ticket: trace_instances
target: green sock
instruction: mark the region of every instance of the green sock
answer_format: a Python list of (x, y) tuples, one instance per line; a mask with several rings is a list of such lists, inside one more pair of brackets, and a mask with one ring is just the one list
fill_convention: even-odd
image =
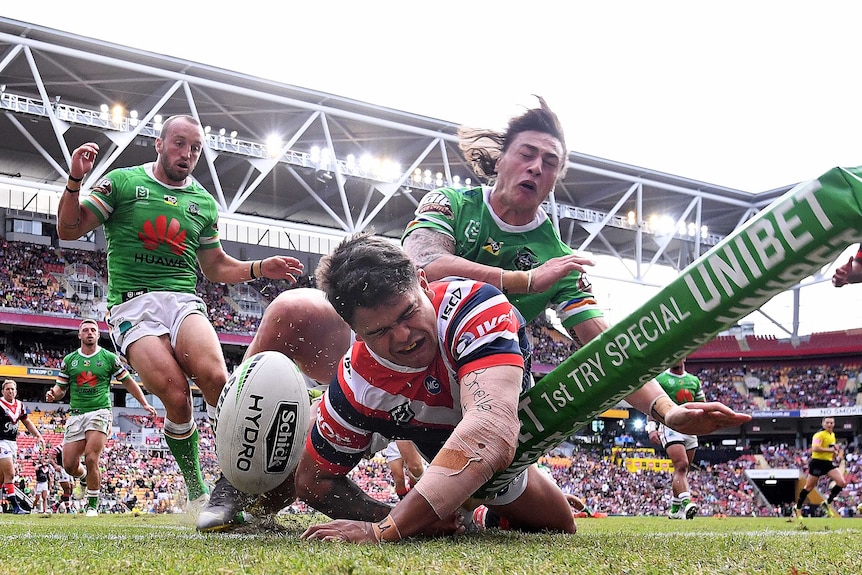
[(199, 433), (196, 427), (192, 434), (183, 439), (178, 439), (165, 434), (166, 441), (184, 477), (187, 489), (189, 500), (193, 500), (208, 492), (202, 476), (199, 458)]
[(90, 496), (92, 497), (88, 497), (88, 507), (94, 509), (98, 509), (98, 497), (96, 496)]

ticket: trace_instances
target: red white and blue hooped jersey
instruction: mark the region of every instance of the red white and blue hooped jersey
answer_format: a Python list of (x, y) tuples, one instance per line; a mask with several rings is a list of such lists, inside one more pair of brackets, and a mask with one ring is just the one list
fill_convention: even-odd
[(24, 409), (23, 403), (19, 400), (15, 399), (10, 403), (0, 397), (0, 440), (16, 441), (19, 433), (19, 421), (25, 420), (28, 416)]
[(433, 459), (462, 418), (458, 379), (471, 372), (498, 365), (512, 365), (525, 369), (522, 391), (529, 380), (530, 347), (522, 317), (499, 290), (488, 284), (460, 278), (448, 278), (429, 284), (434, 293), (432, 300), (437, 313), (438, 353), (432, 365), (422, 368), (411, 368), (398, 365), (376, 355), (361, 341), (356, 341), (339, 364), (338, 373), (324, 394), (315, 422), (307, 439), (306, 449), (319, 465), (331, 473), (346, 474), (361, 460), (375, 432), (390, 439), (411, 439), (426, 458)]

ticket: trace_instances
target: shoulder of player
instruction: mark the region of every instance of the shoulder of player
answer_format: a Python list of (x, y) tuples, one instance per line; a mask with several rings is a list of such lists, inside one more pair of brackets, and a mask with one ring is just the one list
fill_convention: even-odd
[(434, 300), (438, 308), (444, 303), (450, 306), (459, 308), (464, 306), (479, 305), (483, 302), (502, 295), (504, 301), (508, 302), (499, 290), (490, 284), (467, 278), (455, 276), (449, 276), (429, 284), (435, 295)]
[(483, 200), (481, 188), (460, 188), (444, 187), (431, 190), (423, 195), (416, 209), (416, 214), (425, 216), (432, 215), (449, 219), (454, 219), (466, 210), (473, 214), (473, 210), (463, 208), (465, 205), (474, 204), (481, 206)]

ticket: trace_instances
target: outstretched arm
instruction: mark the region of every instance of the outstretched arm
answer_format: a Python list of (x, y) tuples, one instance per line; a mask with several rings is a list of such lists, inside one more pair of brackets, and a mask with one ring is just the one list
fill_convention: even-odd
[(315, 509), (333, 518), (367, 521), (377, 521), (385, 518), (392, 508), (372, 498), (355, 483), (345, 475), (334, 474), (324, 469), (306, 450), (301, 457), (296, 473), (296, 495)]
[(70, 174), (58, 205), (58, 221), (57, 230), (59, 238), (63, 240), (75, 240), (88, 233), (98, 227), (100, 223), (95, 214), (80, 204), (79, 193), (85, 177), (92, 170), (99, 148), (97, 144), (91, 142), (82, 145), (73, 151), (71, 158)]
[(447, 276), (461, 276), (490, 284), (508, 293), (539, 293), (549, 290), (557, 281), (575, 271), (584, 272), (587, 266), (591, 266), (595, 263), (588, 258), (573, 254), (554, 258), (529, 271), (512, 271), (477, 263), (456, 255), (454, 241), (448, 235), (426, 228), (420, 228), (411, 232), (403, 241), (403, 247), (405, 251), (418, 266), (424, 270), (429, 281), (435, 281)]
[(418, 534), (438, 534), (464, 531), (457, 509), (497, 471), (504, 469), (512, 462), (519, 428), (516, 411), (523, 370), (515, 366), (501, 365), (465, 374), (460, 381), (463, 417), (415, 487), (387, 515), (371, 525), (340, 521), (311, 526), (302, 536), (307, 539), (338, 540), (360, 543), (373, 543), (381, 541), (395, 541)]
[(220, 247), (198, 250), (197, 257), (204, 275), (211, 281), (218, 283), (238, 284), (262, 277), (273, 279), (285, 279), (295, 283), (303, 271), (303, 264), (295, 258), (287, 256), (273, 256), (260, 260), (252, 260), (248, 261), (238, 260), (229, 255)]
[[(704, 435), (719, 429), (738, 426), (751, 420), (751, 415), (738, 413), (718, 402), (690, 402), (679, 406), (668, 396), (654, 378), (626, 397), (626, 401), (641, 412), (681, 433), (692, 435)], [(607, 329), (608, 325), (604, 318), (594, 318), (578, 324), (570, 329), (574, 338), (580, 343), (585, 344)]]

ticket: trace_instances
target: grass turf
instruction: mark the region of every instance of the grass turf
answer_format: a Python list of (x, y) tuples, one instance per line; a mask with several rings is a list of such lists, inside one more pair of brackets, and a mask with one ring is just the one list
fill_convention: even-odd
[(459, 537), (368, 546), (300, 541), (299, 536), (307, 525), (323, 517), (297, 516), (282, 518), (277, 526), (236, 533), (202, 535), (196, 532), (189, 516), (104, 515), (94, 519), (78, 515), (28, 516), (1, 515), (0, 520), (0, 573), (28, 575), (70, 574), (103, 575), (186, 574), (226, 575), (262, 573), (390, 574), (555, 574), (559, 573), (608, 574), (754, 574), (813, 575), (857, 573), (862, 560), (859, 542), (862, 531), (861, 519), (807, 519), (793, 524), (777, 518), (696, 518), (691, 521), (673, 521), (660, 517), (618, 517), (578, 520), (579, 533), (572, 536), (491, 531)]

